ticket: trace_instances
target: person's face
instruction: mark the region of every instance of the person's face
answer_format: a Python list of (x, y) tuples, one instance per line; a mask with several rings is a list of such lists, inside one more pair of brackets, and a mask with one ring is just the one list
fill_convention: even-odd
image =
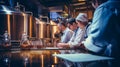
[(70, 25), (72, 24), (67, 23), (67, 27), (70, 28)]
[(78, 26), (77, 23), (73, 23), (73, 30), (77, 29)]
[(73, 27), (69, 22), (67, 25), (68, 28), (72, 30), (72, 26)]
[(65, 27), (63, 25), (59, 24), (58, 23), (58, 28), (60, 31), (64, 31)]
[(62, 28), (60, 24), (59, 25), (58, 23), (58, 28), (61, 32)]
[(68, 27), (73, 31), (78, 27), (76, 23), (72, 23), (74, 24), (69, 24)]
[(76, 21), (78, 26), (78, 27), (82, 29), (84, 26), (81, 21)]
[(72, 26), (70, 23), (69, 28), (72, 30), (74, 30), (73, 24)]

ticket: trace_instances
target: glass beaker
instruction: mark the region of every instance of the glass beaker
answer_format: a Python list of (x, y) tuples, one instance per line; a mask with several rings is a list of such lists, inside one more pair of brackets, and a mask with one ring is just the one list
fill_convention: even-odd
[(25, 31), (22, 35), (20, 44), (21, 48), (31, 48), (31, 44), (28, 38), (28, 36)]
[(6, 48), (10, 48), (11, 46), (11, 41), (10, 36), (6, 30), (5, 33), (3, 35), (3, 47)]

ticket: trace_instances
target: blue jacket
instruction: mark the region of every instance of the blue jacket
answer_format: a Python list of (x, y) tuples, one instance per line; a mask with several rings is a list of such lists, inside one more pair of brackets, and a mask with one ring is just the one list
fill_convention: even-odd
[(83, 42), (86, 48), (91, 51), (98, 53), (101, 53), (108, 56), (114, 57), (117, 61), (119, 64), (120, 62), (120, 0), (111, 0), (107, 1), (107, 2), (100, 5), (95, 11), (93, 19), (91, 26), (90, 34), (89, 34), (87, 39)]

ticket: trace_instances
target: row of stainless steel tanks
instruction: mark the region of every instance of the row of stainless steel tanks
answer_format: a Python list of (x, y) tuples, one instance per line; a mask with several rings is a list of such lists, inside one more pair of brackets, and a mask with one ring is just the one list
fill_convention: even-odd
[(7, 29), (9, 36), (10, 34), (11, 40), (15, 41), (20, 40), (23, 32), (26, 32), (27, 34), (30, 38), (34, 37), (39, 39), (40, 38), (54, 38), (54, 34), (57, 30), (57, 25), (46, 22), (40, 21), (42, 20), (37, 19), (31, 15), (27, 14), (23, 12), (12, 10), (9, 8), (3, 5), (1, 5), (0, 8), (0, 36), (1, 34), (2, 36)]

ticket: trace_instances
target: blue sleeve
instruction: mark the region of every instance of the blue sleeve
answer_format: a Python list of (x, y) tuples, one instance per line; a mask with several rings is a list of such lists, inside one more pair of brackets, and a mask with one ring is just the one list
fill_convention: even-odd
[(100, 8), (97, 8), (94, 14), (93, 20), (91, 26), (91, 30), (88, 32), (90, 32), (87, 39), (86, 40), (82, 42), (87, 49), (94, 52), (99, 52), (104, 49), (104, 48), (108, 43), (105, 39), (105, 37), (104, 36), (108, 33), (106, 31), (108, 24), (109, 21), (108, 21), (111, 15), (112, 15), (110, 11), (106, 10), (108, 9), (103, 7), (98, 7)]

